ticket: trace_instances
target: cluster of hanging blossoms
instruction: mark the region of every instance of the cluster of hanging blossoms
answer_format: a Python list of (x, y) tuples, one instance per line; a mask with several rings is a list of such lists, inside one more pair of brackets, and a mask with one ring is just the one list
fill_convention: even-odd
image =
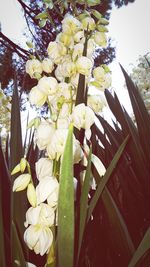
[(150, 112), (150, 53), (146, 54), (148, 55), (141, 56), (139, 57), (137, 66), (134, 66), (132, 70), (131, 77), (134, 82), (135, 82), (138, 87), (138, 88), (146, 106), (147, 110)]
[(11, 109), (11, 97), (10, 97), (6, 95), (5, 94), (1, 88), (0, 86), (0, 115), (1, 113), (0, 120), (0, 135), (2, 139), (2, 146), (4, 142), (5, 143), (4, 141), (3, 143), (3, 139), (6, 139), (8, 134), (10, 131), (10, 125)]
[[(85, 129), (85, 140), (81, 147), (80, 142), (73, 135), (73, 155), (74, 163), (79, 163), (84, 158), (84, 145), (86, 139), (90, 139), (91, 133), (91, 127), (95, 121), (95, 112), (99, 112), (104, 104), (98, 95), (87, 95), (87, 106), (84, 103), (76, 104), (77, 90), (86, 90), (90, 85), (94, 85), (98, 90), (102, 91), (110, 86), (111, 82), (110, 72), (106, 66), (100, 66), (94, 69), (94, 53), (97, 46), (105, 47), (107, 45), (106, 30), (105, 24), (107, 24), (106, 20), (102, 18), (96, 22), (88, 12), (80, 15), (77, 18), (67, 13), (62, 22), (62, 31), (57, 36), (55, 41), (49, 43), (47, 50), (49, 56), (41, 60), (35, 58), (27, 61), (26, 66), (26, 71), (31, 77), (38, 80), (37, 85), (31, 89), (29, 96), (29, 102), (37, 107), (42, 107), (46, 102), (49, 107), (50, 118), (38, 120), (32, 120), (30, 127), (36, 124), (35, 137), (35, 143), (44, 156), (37, 161), (35, 167), (37, 182), (36, 188), (32, 180), (29, 164), (24, 157), (11, 173), (14, 174), (20, 171), (22, 174), (18, 176), (14, 182), (13, 191), (27, 190), (27, 197), (31, 206), (26, 213), (24, 240), (30, 249), (41, 255), (48, 253), (53, 242), (53, 234), (52, 232), (53, 226), (57, 225), (57, 209), (59, 190), (59, 176), (62, 157), (70, 123), (79, 130)], [(85, 89), (78, 86), (81, 75), (85, 77)]]

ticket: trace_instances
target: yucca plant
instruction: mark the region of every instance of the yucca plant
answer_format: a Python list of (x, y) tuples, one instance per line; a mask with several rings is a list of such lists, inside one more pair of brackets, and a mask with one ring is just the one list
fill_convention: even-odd
[[(106, 96), (109, 106), (117, 120), (114, 123), (114, 127), (110, 126), (101, 116), (97, 115), (104, 130), (104, 134), (94, 125), (92, 131), (92, 146), (93, 152), (103, 163), (108, 170), (102, 179), (91, 161), (90, 153), (85, 182), (80, 199), (80, 230), (78, 244), (78, 249), (79, 266), (87, 266), (88, 262), (95, 266), (99, 266), (99, 261), (105, 266), (113, 266), (121, 264), (124, 266), (149, 266), (149, 256), (148, 251), (150, 246), (149, 237), (149, 228), (150, 214), (148, 205), (150, 196), (148, 188), (149, 182), (149, 164), (148, 155), (149, 138), (145, 139), (149, 132), (149, 116), (147, 111), (137, 89), (123, 69), (136, 120), (138, 127), (133, 122), (127, 113), (121, 105), (116, 95), (112, 96), (106, 89)], [(17, 262), (21, 262), (21, 266), (26, 266), (25, 259), (28, 261), (28, 253), (24, 247), (22, 239), (22, 229), (25, 211), (28, 207), (25, 198), (22, 194), (12, 197), (11, 186), (12, 183), (9, 172), (9, 167), (1, 150), (1, 231), (2, 235), (1, 242), (1, 247), (4, 251), (1, 254), (1, 266), (8, 266), (13, 262), (14, 266), (17, 266)], [(17, 93), (17, 87), (15, 87), (12, 103), (12, 110), (11, 145), (9, 163), (13, 167), (22, 156), (23, 150), (21, 139), (21, 130), (19, 110), (19, 99)], [(72, 179), (65, 185), (65, 177), (71, 173), (71, 160), (70, 156), (72, 129), (66, 145), (63, 172), (61, 188), (62, 192), (60, 196), (63, 200), (60, 201), (60, 210), (65, 209), (70, 215), (70, 202), (68, 208), (65, 200), (65, 196), (72, 183)], [(87, 205), (87, 192), (89, 192), (90, 167), (92, 163), (92, 172), (97, 182), (98, 186), (94, 196), (92, 190), (90, 193), (92, 197), (87, 210), (85, 208)], [(68, 228), (74, 226), (72, 220), (62, 236), (60, 228), (59, 241), (60, 251), (63, 251), (64, 242), (71, 249), (71, 241)], [(28, 155), (34, 164), (37, 156), (31, 145)], [(70, 249), (68, 249), (65, 256), (60, 254), (61, 257), (68, 262), (68, 255), (73, 255)], [(116, 168), (116, 164), (129, 137), (129, 141)], [(62, 229), (64, 229), (66, 223), (61, 216), (60, 218)], [(127, 135), (128, 137), (121, 146), (121, 144)], [(93, 220), (88, 220), (93, 213)], [(103, 148), (98, 142), (99, 139), (103, 145)], [(70, 190), (70, 198), (72, 193)], [(102, 252), (100, 255), (99, 250)]]
[[(113, 127), (99, 115), (87, 108), (88, 94), (87, 82), (85, 78), (89, 74), (92, 67), (92, 61), (86, 57), (88, 50), (88, 37), (95, 33), (95, 41), (99, 40), (99, 30), (105, 46), (105, 34), (107, 21), (98, 12), (91, 10), (91, 13), (80, 14), (75, 23), (78, 27), (83, 22), (85, 38), (83, 53), (71, 62), (71, 74), (75, 66), (78, 70), (79, 80), (74, 99), (73, 90), (69, 88), (71, 102), (69, 111), (72, 118), (62, 150), (62, 141), (53, 139), (55, 146), (60, 142), (61, 152), (55, 152), (56, 158), (51, 153), (52, 142), (48, 150), (46, 145), (37, 141), (37, 131), (42, 123), (36, 119), (32, 121), (31, 126), (36, 126), (35, 135), (36, 149), (34, 143), (34, 136), (31, 137), (27, 147), (22, 141), (19, 101), (16, 78), (14, 85), (14, 92), (12, 101), (10, 141), (7, 142), (6, 157), (4, 155), (1, 148), (0, 153), (1, 160), (0, 171), (1, 186), (0, 191), (0, 202), (1, 214), (0, 218), (1, 244), (2, 252), (0, 258), (1, 266), (32, 266), (27, 263), (31, 262), (39, 267), (51, 267), (108, 266), (149, 266), (149, 256), (148, 251), (150, 247), (149, 237), (150, 233), (149, 229), (150, 215), (148, 203), (150, 199), (149, 186), (149, 163), (150, 157), (149, 150), (150, 118), (136, 87), (123, 69), (136, 121), (137, 127), (133, 122), (119, 101), (116, 94), (112, 95), (109, 91), (105, 90), (107, 102), (116, 119)], [(58, 121), (53, 114), (53, 104), (51, 96), (56, 94), (55, 87), (46, 89), (44, 87), (43, 81), (46, 77), (46, 86), (48, 79), (50, 85), (59, 84), (53, 76), (44, 76), (47, 70), (45, 66), (46, 59), (41, 61), (32, 57), (27, 63), (26, 68), (31, 77), (39, 79), (37, 87), (32, 88), (30, 95), (30, 102), (41, 107), (44, 103), (48, 104), (55, 129), (52, 127), (53, 135), (48, 136), (48, 141), (56, 135)], [(42, 157), (49, 162), (52, 157), (53, 163), (52, 173), (46, 179), (49, 167), (44, 169), (45, 174), (44, 182), (37, 177), (43, 166), (40, 162), (40, 171), (37, 170), (37, 161)], [(98, 79), (101, 73), (109, 79), (109, 71), (106, 66), (102, 66), (94, 72), (92, 84), (96, 86), (102, 86), (102, 81)], [(86, 163), (82, 162), (81, 158), (74, 165), (74, 142), (76, 138), (81, 145)], [(48, 199), (51, 188), (49, 181), (58, 188), (59, 181), (59, 188), (58, 201), (54, 197), (52, 205)], [(60, 113), (63, 104), (66, 100), (62, 92), (56, 103)], [(62, 32), (62, 40), (67, 47), (71, 37)], [(103, 133), (93, 121), (96, 115), (103, 128)], [(46, 220), (51, 218), (48, 213), (48, 204), (50, 209), (56, 207), (52, 214), (52, 223)], [(83, 122), (80, 127), (75, 119), (83, 113)], [(100, 1), (86, 1), (89, 8)], [(41, 206), (46, 208), (42, 210), (42, 216), (37, 216), (37, 211)], [(49, 56), (53, 57), (53, 43), (49, 47)], [(77, 188), (74, 193), (74, 176), (77, 180)], [(95, 189), (91, 188), (91, 181), (95, 178)], [(70, 22), (75, 20), (69, 15), (65, 19)], [(64, 47), (60, 40), (61, 49), (71, 52)], [(106, 171), (101, 172), (101, 166), (105, 167)], [(26, 216), (25, 227), (28, 227), (24, 234), (24, 224)], [(65, 76), (65, 87), (69, 77)], [(23, 190), (27, 188), (27, 199)], [(44, 149), (46, 149), (49, 157), (45, 156)], [(12, 193), (12, 189), (16, 191), (23, 191), (18, 193)], [(53, 62), (49, 66), (53, 72)], [(90, 116), (85, 121), (86, 112)], [(41, 134), (46, 134), (50, 126)], [(59, 66), (59, 62), (55, 60), (55, 65)], [(38, 18), (42, 20), (43, 12)], [(42, 256), (36, 255), (30, 249), (34, 251)], [(64, 76), (69, 69), (65, 68)], [(28, 247), (24, 244), (23, 235)], [(91, 127), (91, 137), (88, 133)], [(40, 82), (42, 86), (39, 92)], [(42, 238), (38, 239), (42, 232)], [(66, 29), (70, 32), (70, 27)], [(43, 190), (39, 189), (41, 185)]]

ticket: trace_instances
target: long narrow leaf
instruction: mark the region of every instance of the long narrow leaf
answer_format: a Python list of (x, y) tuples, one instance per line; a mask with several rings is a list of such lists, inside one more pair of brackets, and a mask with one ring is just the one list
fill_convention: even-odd
[[(18, 94), (17, 83), (16, 77), (15, 76), (14, 85), (14, 90), (12, 99), (11, 120), (11, 127), (10, 148), (10, 160), (11, 164), (10, 169), (12, 170), (20, 161), (20, 160), (23, 156), (22, 135), (21, 127), (20, 108), (19, 98)], [(24, 226), (25, 215), (27, 208), (27, 199), (26, 194), (25, 192), (17, 193), (12, 193), (11, 191), (11, 204), (12, 220), (15, 222), (17, 231), (22, 244), (24, 244), (23, 238)], [(15, 237), (14, 236), (12, 233), (12, 238), (11, 243), (12, 241), (12, 247), (16, 246), (16, 239), (12, 239)], [(12, 176), (12, 184), (14, 183), (13, 182), (16, 177), (17, 176)]]
[(89, 154), (88, 163), (86, 171), (85, 178), (81, 194), (80, 205), (80, 222), (79, 239), (78, 252), (78, 256), (79, 258), (80, 250), (81, 248), (83, 235), (86, 221), (88, 205), (88, 195), (90, 186), (90, 182), (91, 166), (91, 158), (92, 148), (91, 146)]
[(103, 191), (109, 179), (117, 164), (121, 156), (128, 141), (129, 137), (130, 136), (127, 136), (117, 151), (114, 157), (106, 171), (106, 172), (103, 178), (99, 184), (97, 189), (90, 203), (88, 214), (88, 216), (87, 220), (89, 220), (96, 205), (99, 198), (100, 198), (101, 194)]
[(145, 234), (142, 240), (134, 254), (128, 266), (129, 267), (134, 267), (142, 257), (150, 248), (150, 229), (149, 227)]
[(127, 226), (120, 212), (107, 187), (105, 187), (105, 189), (102, 194), (102, 200), (104, 204), (106, 211), (107, 211), (107, 215), (109, 219), (111, 226), (111, 230), (110, 228), (112, 239), (115, 235), (115, 240), (112, 241), (113, 247), (116, 252), (121, 255), (121, 256), (126, 262), (127, 265), (128, 261), (133, 254), (135, 250), (134, 246), (128, 231)]
[(11, 164), (10, 169), (12, 170), (18, 163), (23, 155), (22, 136), (21, 125), (20, 110), (19, 97), (18, 95), (17, 82), (15, 78), (14, 83), (14, 90), (12, 100), (11, 119), (11, 128), (10, 147), (10, 152)]
[(73, 126), (71, 125), (69, 129), (68, 135), (67, 139), (63, 156), (61, 168), (60, 183), (59, 195), (58, 206), (58, 259), (59, 267), (72, 267), (73, 265), (74, 251), (74, 195), (73, 172)]
[(145, 154), (149, 165), (150, 159), (149, 149), (150, 143), (149, 139), (150, 131), (150, 118), (147, 110), (141, 97), (138, 89), (134, 84), (131, 79), (123, 68), (121, 65), (121, 68), (124, 75), (126, 81), (127, 87), (132, 105), (136, 120), (139, 134), (140, 138), (141, 144), (145, 152)]

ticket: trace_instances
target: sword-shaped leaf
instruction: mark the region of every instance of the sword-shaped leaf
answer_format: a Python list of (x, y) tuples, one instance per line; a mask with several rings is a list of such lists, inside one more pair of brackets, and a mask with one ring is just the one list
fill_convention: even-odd
[(96, 205), (107, 183), (118, 162), (124, 150), (129, 138), (129, 136), (127, 136), (117, 151), (114, 157), (106, 171), (106, 172), (103, 178), (99, 184), (95, 193), (90, 203), (89, 208), (87, 220), (89, 220)]
[(80, 254), (81, 244), (82, 246), (82, 240), (84, 232), (86, 221), (88, 205), (88, 195), (90, 187), (90, 183), (91, 167), (91, 160), (92, 146), (90, 149), (88, 160), (88, 164), (86, 170), (85, 178), (81, 194), (80, 203), (80, 224), (79, 237), (78, 254), (78, 258)]
[(61, 166), (60, 179), (59, 197), (58, 204), (58, 259), (59, 267), (72, 267), (73, 265), (74, 251), (74, 194), (73, 171), (73, 126), (71, 125), (69, 129), (68, 135), (65, 147)]
[[(142, 257), (150, 248), (150, 229), (149, 227), (145, 234), (142, 240), (134, 254), (128, 266), (129, 267), (134, 267)], [(144, 266), (149, 266), (147, 265), (146, 265)]]

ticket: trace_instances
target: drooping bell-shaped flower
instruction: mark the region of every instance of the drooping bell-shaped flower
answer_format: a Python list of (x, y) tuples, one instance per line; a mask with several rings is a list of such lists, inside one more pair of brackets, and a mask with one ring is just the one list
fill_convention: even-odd
[(45, 226), (43, 226), (38, 224), (36, 225), (30, 225), (26, 230), (24, 234), (24, 240), (28, 247), (29, 247), (32, 251), (33, 249), (36, 254), (40, 254), (42, 256), (46, 253), (48, 253), (53, 241), (53, 236), (52, 232), (49, 227)]
[(54, 177), (47, 176), (45, 177), (41, 180), (40, 181), (37, 187), (36, 188), (37, 200), (37, 204), (39, 204), (43, 202), (52, 194), (57, 190), (58, 190), (59, 184), (56, 178)]
[(27, 73), (29, 74), (31, 78), (35, 78), (35, 74), (41, 74), (42, 72), (43, 71), (41, 62), (37, 59), (30, 59), (32, 60), (28, 60), (26, 63), (26, 73)]
[(27, 210), (26, 214), (26, 218), (25, 227), (28, 227), (29, 224), (34, 225), (39, 224), (51, 227), (53, 224), (54, 226), (55, 214), (55, 209), (51, 207), (47, 204), (45, 203), (41, 203), (41, 204), (34, 208), (35, 207), (31, 207)]
[(29, 94), (29, 101), (31, 105), (37, 105), (35, 106), (40, 107), (44, 105), (44, 104), (47, 100), (47, 95), (41, 91), (39, 89), (37, 86), (34, 86), (31, 90)]
[(35, 134), (35, 138), (37, 145), (40, 151), (41, 150), (42, 150), (46, 148), (47, 146), (51, 141), (51, 139), (55, 131), (54, 125), (53, 124), (48, 122), (45, 120), (43, 121), (41, 121), (41, 122), (37, 129)]
[(74, 107), (73, 114), (72, 112), (72, 117), (73, 123), (76, 128), (80, 130), (81, 128), (86, 129), (90, 129), (90, 128), (94, 122), (95, 121), (95, 117), (94, 113), (90, 107), (84, 105), (86, 104), (83, 103), (81, 104), (80, 104)]
[(37, 178), (39, 181), (45, 177), (46, 176), (52, 176), (53, 166), (53, 161), (47, 158), (40, 158), (36, 163), (35, 165)]

